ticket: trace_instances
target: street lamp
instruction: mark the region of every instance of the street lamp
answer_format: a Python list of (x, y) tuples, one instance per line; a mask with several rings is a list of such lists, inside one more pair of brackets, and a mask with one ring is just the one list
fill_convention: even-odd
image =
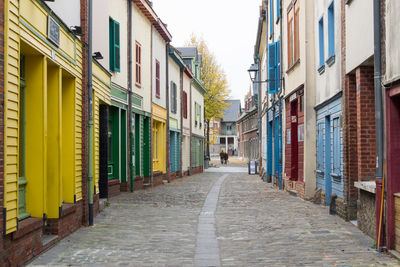
[(251, 81), (254, 83), (256, 79), (257, 72), (259, 71), (258, 68), (258, 64), (252, 64), (248, 70)]

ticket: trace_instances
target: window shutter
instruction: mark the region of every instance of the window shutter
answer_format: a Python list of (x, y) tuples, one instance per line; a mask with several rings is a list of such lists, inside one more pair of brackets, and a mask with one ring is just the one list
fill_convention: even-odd
[(114, 21), (114, 69), (112, 70), (120, 72), (120, 25), (118, 22)]
[(281, 53), (281, 41), (279, 38), (279, 40), (276, 44), (276, 79), (277, 79), (276, 84), (277, 91), (279, 91), (281, 88)]
[(319, 64), (320, 66), (324, 65), (324, 27), (323, 18), (321, 18), (319, 22)]
[(110, 58), (110, 70), (114, 70), (115, 63), (114, 59), (114, 55), (115, 51), (114, 49), (115, 31), (114, 22), (110, 17), (109, 22), (109, 48)]
[(174, 113), (177, 113), (177, 86), (174, 82), (173, 86), (174, 84), (173, 88), (174, 98), (173, 100), (174, 100), (173, 104), (174, 102)]
[(270, 37), (273, 33), (274, 25), (274, 15), (273, 4), (273, 0), (270, 0), (270, 8), (269, 6), (270, 12)]
[(185, 92), (183, 92), (183, 103), (184, 115), (183, 113), (184, 118), (188, 119), (187, 118), (187, 93)]
[(277, 0), (276, 3), (277, 17), (278, 18), (280, 18), (280, 0)]
[(159, 98), (160, 98), (160, 65), (158, 61), (156, 61), (156, 97)]
[(334, 3), (333, 3), (329, 6), (328, 11), (328, 27), (329, 49), (329, 57), (334, 55), (335, 53), (335, 43), (334, 22)]
[(269, 83), (268, 81), (269, 89), (269, 93), (275, 93), (277, 92), (276, 83), (276, 43), (272, 43), (268, 45), (269, 60), (268, 71), (268, 75)]

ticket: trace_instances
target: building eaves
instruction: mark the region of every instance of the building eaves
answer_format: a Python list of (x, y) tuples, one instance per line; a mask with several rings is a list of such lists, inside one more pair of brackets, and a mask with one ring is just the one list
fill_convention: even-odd
[(172, 36), (169, 32), (167, 28), (163, 22), (162, 22), (160, 18), (158, 18), (157, 22), (154, 22), (153, 24), (158, 32), (159, 32), (163, 39), (168, 43), (172, 41)]
[(155, 12), (146, 0), (133, 0), (133, 1), (140, 10), (146, 17), (151, 23), (156, 23), (158, 20), (157, 14)]
[(169, 54), (171, 57), (177, 64), (180, 68), (182, 70), (183, 70), (187, 67), (182, 58), (178, 50), (176, 49), (172, 46), (170, 46), (169, 53)]
[(203, 84), (195, 77), (192, 79), (192, 83), (196, 86), (194, 87), (203, 95), (207, 93), (207, 90), (205, 89)]

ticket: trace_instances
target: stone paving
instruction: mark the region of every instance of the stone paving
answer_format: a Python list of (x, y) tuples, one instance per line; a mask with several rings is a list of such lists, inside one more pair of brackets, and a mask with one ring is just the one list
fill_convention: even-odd
[[(223, 174), (219, 168), (212, 168), (203, 174), (176, 180), (166, 185), (133, 193), (124, 193), (110, 200), (110, 207), (95, 218), (95, 227), (82, 228), (33, 261), (30, 265), (83, 266), (252, 266), (397, 266), (398, 262), (386, 255), (377, 253), (372, 247), (373, 241), (349, 223), (328, 214), (327, 208), (303, 201), (284, 192), (277, 190), (266, 184), (257, 176), (250, 176), (245, 173), (234, 172)], [(235, 167), (243, 167), (243, 164), (235, 163)], [(209, 219), (210, 212), (214, 214), (214, 218)], [(205, 257), (208, 252), (211, 257)]]

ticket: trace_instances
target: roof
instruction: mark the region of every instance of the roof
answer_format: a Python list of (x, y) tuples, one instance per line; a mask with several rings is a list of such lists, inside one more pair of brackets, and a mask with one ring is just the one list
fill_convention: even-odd
[(240, 100), (226, 100), (223, 102), (228, 103), (232, 104), (230, 105), (225, 109), (223, 113), (224, 117), (222, 120), (222, 122), (236, 122), (239, 118), (241, 110), (241, 104)]
[(197, 55), (198, 54), (197, 47), (179, 47), (177, 48), (181, 53), (183, 58), (184, 57), (188, 57), (195, 58)]

